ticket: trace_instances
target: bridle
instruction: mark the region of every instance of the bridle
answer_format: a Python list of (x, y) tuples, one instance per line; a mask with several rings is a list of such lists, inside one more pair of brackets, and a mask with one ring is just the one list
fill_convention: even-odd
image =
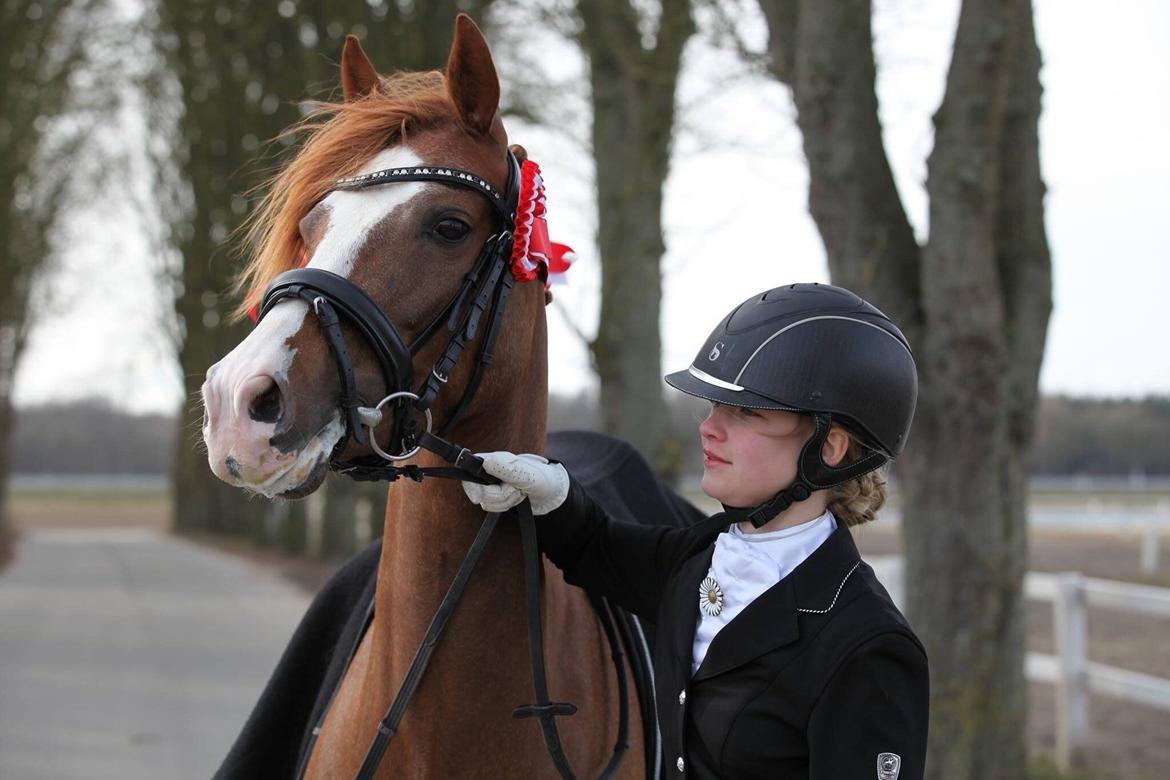
[[(514, 279), (511, 268), (513, 239), (521, 176), (520, 163), (509, 149), (506, 160), (508, 172), (504, 194), (475, 173), (436, 165), (392, 168), (337, 180), (334, 190), (355, 190), (400, 181), (435, 181), (476, 190), (485, 196), (499, 219), (499, 229), (488, 238), (456, 294), (408, 346), (386, 314), (368, 295), (344, 277), (321, 269), (301, 268), (279, 274), (266, 289), (257, 317), (258, 322), (278, 303), (292, 298), (306, 300), (322, 327), (338, 370), (346, 431), (330, 454), (330, 467), (357, 480), (395, 480), (405, 476), (420, 482), (426, 476), (496, 483), (483, 469), (483, 462), (468, 450), (442, 439), (469, 405), (491, 360)], [(530, 503), (526, 500), (514, 510), (520, 526), (525, 575), (530, 654), (536, 703), (515, 708), (513, 717), (538, 717), (548, 752), (560, 775), (568, 780), (576, 780), (559, 738), (555, 717), (575, 714), (576, 705), (549, 701), (540, 613), (540, 555)], [(372, 778), (399, 724), (464, 589), (497, 524), (500, 513), (487, 514), (428, 630), (358, 772), (359, 780)], [(615, 772), (628, 746), (628, 697), (624, 660), (607, 602), (590, 597), (608, 640), (619, 684), (619, 732), (612, 756), (599, 778), (608, 778)], [(342, 319), (352, 325), (375, 354), (388, 393), (375, 407), (361, 405), (352, 359), (341, 328)], [(468, 343), (475, 339), (481, 328), (485, 328), (472, 375), (458, 402), (437, 432), (433, 432), (432, 407)], [(412, 360), (445, 324), (452, 336), (428, 375), (415, 388)], [(422, 448), (439, 455), (453, 467), (423, 467), (395, 464), (414, 457)], [(336, 458), (351, 439), (364, 445), (368, 443), (377, 455), (340, 463)], [(373, 433), (388, 412), (393, 422), (389, 453), (378, 444)], [(426, 428), (421, 432), (410, 416), (411, 407), (425, 414)]]
[[(333, 449), (330, 467), (356, 479), (377, 480), (421, 476), (418, 467), (385, 466), (414, 457), (424, 445), (424, 435), (432, 433), (431, 406), (448, 380), (467, 343), (473, 341), (482, 325), (486, 327), (473, 374), (454, 410), (435, 435), (442, 437), (463, 413), (478, 389), (484, 369), (490, 364), (508, 298), (514, 284), (510, 267), (513, 229), (519, 191), (520, 169), (514, 154), (507, 152), (508, 177), (504, 195), (479, 176), (464, 170), (437, 166), (395, 167), (336, 181), (334, 190), (357, 190), (399, 181), (436, 181), (472, 189), (485, 196), (498, 216), (499, 230), (487, 239), (470, 271), (465, 275), (458, 291), (408, 346), (389, 318), (367, 294), (342, 276), (321, 269), (303, 268), (287, 271), (276, 277), (266, 290), (258, 314), (258, 321), (284, 299), (299, 298), (308, 302), (324, 332), (338, 370), (346, 432)], [(354, 367), (341, 328), (342, 319), (355, 327), (378, 361), (387, 394), (376, 406), (363, 406), (358, 395)], [(431, 371), (416, 389), (413, 378), (413, 359), (445, 324), (452, 336)], [(351, 439), (366, 445), (367, 441), (377, 455), (342, 463), (335, 459)], [(389, 411), (393, 424), (389, 447), (383, 450), (373, 434)], [(409, 414), (411, 406), (426, 415), (426, 432), (418, 432)]]

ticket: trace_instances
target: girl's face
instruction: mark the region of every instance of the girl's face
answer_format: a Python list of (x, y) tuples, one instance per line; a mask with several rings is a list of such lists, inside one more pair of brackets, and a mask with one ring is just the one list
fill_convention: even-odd
[(752, 409), (714, 403), (709, 414), (699, 427), (704, 459), (703, 491), (725, 505), (741, 507), (754, 506), (767, 500), (796, 479), (799, 452), (813, 431), (813, 423), (809, 418), (792, 412)]

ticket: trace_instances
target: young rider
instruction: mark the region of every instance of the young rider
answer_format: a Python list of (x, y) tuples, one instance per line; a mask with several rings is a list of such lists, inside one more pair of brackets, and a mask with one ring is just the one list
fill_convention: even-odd
[(914, 359), (903, 335), (885, 315), (849, 291), (828, 285), (798, 284), (766, 291), (735, 308), (711, 334), (689, 369), (668, 375), (666, 381), (680, 391), (712, 401), (711, 412), (698, 428), (704, 456), (703, 490), (726, 510), (685, 530), (612, 521), (560, 465), (533, 454), (490, 453), (480, 456), (501, 485), (463, 484), (470, 499), (490, 511), (502, 511), (530, 498), (543, 550), (572, 583), (598, 592), (656, 625), (655, 674), (658, 713), (670, 777), (738, 777), (919, 779), (923, 774), (928, 716), (928, 667), (922, 646), (867, 564), (862, 562), (847, 527), (871, 520), (886, 496), (878, 469), (902, 451), (916, 404), (917, 383)]

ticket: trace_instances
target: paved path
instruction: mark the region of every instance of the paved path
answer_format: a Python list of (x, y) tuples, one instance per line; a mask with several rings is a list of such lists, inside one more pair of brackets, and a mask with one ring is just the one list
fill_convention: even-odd
[(0, 777), (4, 780), (186, 778), (206, 780), (217, 767), (243, 723), (308, 600), (294, 588), (236, 558), (149, 531), (130, 529), (27, 532), (16, 549), (16, 559), (0, 577)]

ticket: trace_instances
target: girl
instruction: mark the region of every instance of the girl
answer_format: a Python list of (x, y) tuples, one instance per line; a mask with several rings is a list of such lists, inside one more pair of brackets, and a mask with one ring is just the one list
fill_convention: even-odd
[(595, 591), (656, 625), (655, 675), (659, 721), (671, 776), (680, 777), (757, 778), (919, 778), (923, 775), (928, 715), (928, 667), (923, 647), (857, 550), (848, 527), (871, 520), (886, 496), (878, 470), (903, 449), (918, 395), (915, 365), (906, 339), (888, 317), (849, 291), (828, 285), (800, 284), (769, 290), (738, 305), (715, 329), (688, 370), (667, 375), (666, 381), (680, 391), (712, 401), (711, 412), (698, 428), (704, 456), (703, 491), (723, 504), (725, 511), (684, 530), (611, 521), (562, 467), (536, 455), (499, 452), (480, 455), (501, 485), (463, 484), (470, 499), (489, 511), (502, 511), (530, 498), (543, 550), (572, 583)]

